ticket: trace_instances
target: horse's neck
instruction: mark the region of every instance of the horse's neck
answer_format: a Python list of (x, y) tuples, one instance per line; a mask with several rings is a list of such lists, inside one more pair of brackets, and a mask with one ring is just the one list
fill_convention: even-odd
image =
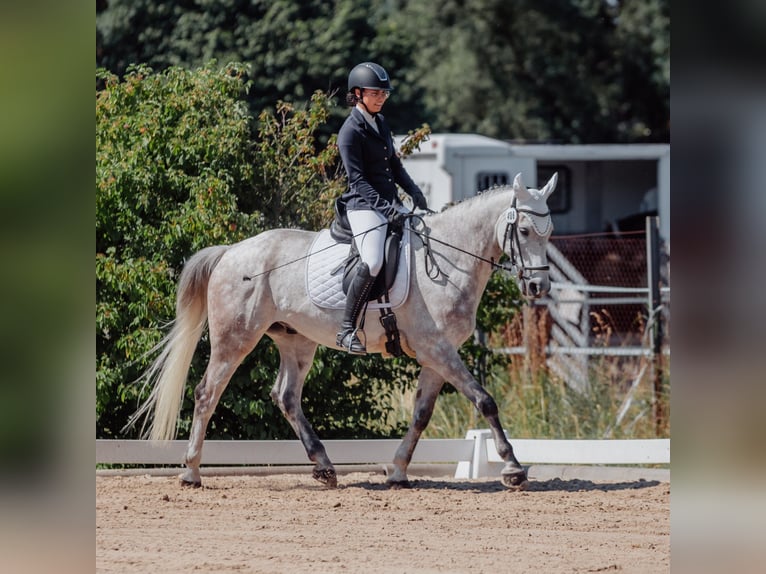
[(477, 304), (487, 284), (493, 268), (490, 262), (499, 260), (501, 253), (501, 249), (497, 242), (496, 231), (498, 220), (505, 208), (510, 206), (513, 194), (494, 192), (490, 197), (478, 197), (448, 209), (435, 217), (431, 226), (431, 237), (450, 246), (446, 248), (439, 246), (438, 250), (449, 260), (450, 286), (458, 288), (461, 292), (460, 297), (465, 304), (472, 300)]
[(455, 206), (440, 214), (438, 222), (434, 222), (434, 232), (455, 246), (474, 255), (471, 256), (462, 255), (470, 260), (469, 265), (481, 265), (483, 260), (497, 259), (500, 255), (500, 249), (496, 237), (496, 226), (498, 219), (505, 209), (510, 206), (513, 198), (512, 191), (496, 191), (484, 196), (473, 198)]

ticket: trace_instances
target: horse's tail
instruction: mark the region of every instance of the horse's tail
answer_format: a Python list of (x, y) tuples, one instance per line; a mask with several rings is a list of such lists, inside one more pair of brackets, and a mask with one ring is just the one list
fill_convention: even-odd
[(197, 344), (207, 323), (207, 287), (211, 273), (229, 246), (212, 246), (201, 250), (192, 256), (185, 265), (178, 282), (176, 301), (176, 317), (169, 332), (151, 352), (160, 352), (140, 380), (153, 388), (148, 398), (131, 418), (126, 428), (132, 426), (139, 418), (143, 418), (142, 436), (151, 440), (169, 440), (175, 438), (187, 376)]

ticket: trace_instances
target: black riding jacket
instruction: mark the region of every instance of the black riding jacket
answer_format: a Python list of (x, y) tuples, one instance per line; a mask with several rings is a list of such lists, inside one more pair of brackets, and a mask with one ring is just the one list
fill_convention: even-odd
[(395, 205), (399, 203), (396, 184), (413, 197), (422, 193), (406, 171), (395, 151), (391, 132), (383, 116), (379, 113), (375, 117), (379, 132), (375, 131), (369, 124), (360, 110), (353, 108), (340, 130), (337, 139), (339, 150), (348, 178), (349, 188), (340, 198), (348, 210), (373, 209), (388, 217), (392, 214)]

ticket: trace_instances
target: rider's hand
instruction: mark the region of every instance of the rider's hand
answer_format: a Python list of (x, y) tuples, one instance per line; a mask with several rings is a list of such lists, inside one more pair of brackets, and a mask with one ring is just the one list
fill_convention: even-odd
[(404, 222), (404, 214), (395, 209), (393, 209), (387, 218), (388, 224), (397, 227), (402, 227)]
[(412, 195), (413, 203), (416, 208), (423, 210), (427, 210), (428, 208), (427, 202), (422, 192), (419, 192)]

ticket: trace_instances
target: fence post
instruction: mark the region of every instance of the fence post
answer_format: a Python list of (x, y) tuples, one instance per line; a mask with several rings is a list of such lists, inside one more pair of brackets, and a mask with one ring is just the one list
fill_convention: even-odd
[(545, 348), (548, 342), (548, 328), (545, 323), (547, 320), (547, 307), (535, 305), (533, 302), (525, 302), (522, 309), (523, 325), (523, 344), (526, 350), (525, 357), (525, 367), (528, 373), (532, 376), (540, 371), (546, 365), (546, 352)]
[(662, 352), (663, 330), (661, 306), (660, 281), (660, 261), (659, 220), (658, 216), (646, 217), (647, 272), (648, 278), (648, 324), (651, 330), (653, 366), (654, 413), (655, 421), (655, 431), (658, 437), (665, 425), (666, 415), (662, 398), (664, 393), (663, 384), (664, 369)]

